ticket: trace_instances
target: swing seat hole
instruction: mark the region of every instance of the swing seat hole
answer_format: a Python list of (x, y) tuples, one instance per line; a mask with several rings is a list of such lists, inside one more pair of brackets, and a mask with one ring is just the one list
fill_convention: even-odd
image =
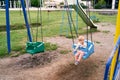
[(26, 52), (30, 54), (34, 54), (42, 52), (44, 52), (45, 46), (44, 47), (44, 42), (27, 42), (26, 45)]

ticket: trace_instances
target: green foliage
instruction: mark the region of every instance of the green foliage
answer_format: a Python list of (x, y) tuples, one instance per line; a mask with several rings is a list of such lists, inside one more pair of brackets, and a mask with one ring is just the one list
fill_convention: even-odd
[(101, 32), (108, 34), (106, 33), (108, 33), (111, 31), (105, 30)]
[(45, 43), (45, 50), (48, 51), (52, 51), (57, 49), (59, 47), (55, 44), (47, 43)]
[(95, 16), (90, 16), (90, 18), (94, 23), (99, 22), (101, 22), (98, 20), (100, 19)]
[(60, 2), (60, 5), (64, 5), (64, 2)]
[(84, 3), (80, 3), (81, 6), (83, 6), (81, 7), (85, 9), (88, 8), (85, 4), (84, 6)]
[(67, 54), (72, 51), (66, 50), (62, 50), (61, 49), (60, 54)]
[(97, 4), (96, 3), (94, 7), (96, 8), (94, 9), (99, 9), (107, 7), (106, 6), (106, 4), (105, 0), (99, 0)]
[(105, 5), (106, 4), (105, 0), (100, 0), (98, 3), (102, 5)]
[(97, 41), (94, 43), (100, 44), (102, 42)]
[[(36, 7), (42, 6), (40, 4), (42, 4), (42, 2), (40, 3), (40, 0), (31, 0), (31, 6)], [(42, 1), (42, 0), (41, 0), (41, 1)]]

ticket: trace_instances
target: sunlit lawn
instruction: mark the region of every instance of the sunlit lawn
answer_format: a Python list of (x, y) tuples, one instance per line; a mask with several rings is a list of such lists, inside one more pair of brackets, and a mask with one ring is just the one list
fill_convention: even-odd
[[(45, 11), (42, 11), (42, 26), (43, 36), (46, 37), (57, 36), (61, 34), (64, 35), (68, 34), (69, 36), (70, 34), (70, 30), (68, 22), (68, 18), (65, 11), (53, 11), (49, 12)], [(11, 33), (11, 41), (12, 51), (21, 51), (19, 52), (24, 53), (25, 51), (25, 45), (28, 40), (27, 35), (27, 30), (25, 28), (24, 18), (22, 13), (20, 12), (22, 11), (10, 11), (10, 17)], [(0, 32), (0, 56), (4, 56), (7, 55), (7, 49), (6, 36), (6, 32), (5, 30)], [(93, 15), (97, 17), (98, 19), (99, 17), (100, 22), (106, 22), (114, 24), (116, 23), (116, 15), (111, 16), (107, 15), (108, 16), (104, 15), (100, 15), (97, 13), (91, 13), (91, 15)], [(33, 36), (34, 41), (36, 38), (37, 28), (38, 26), (38, 41), (41, 41), (41, 26), (39, 25), (40, 26), (35, 25), (31, 25), (31, 33)], [(30, 13), (28, 13), (30, 17), (28, 17), (29, 19), (30, 24), (36, 23), (39, 22), (40, 24), (40, 17), (37, 16), (37, 11), (30, 11)], [(4, 28), (6, 24), (5, 19), (5, 11), (0, 11), (0, 28)], [(86, 27), (86, 26), (83, 21), (82, 21), (80, 17), (78, 19), (78, 33), (81, 33), (82, 34), (86, 32), (81, 29)], [(76, 14), (73, 10), (72, 12), (73, 20), (74, 20), (74, 24), (76, 24)], [(14, 29), (16, 30), (13, 30)]]

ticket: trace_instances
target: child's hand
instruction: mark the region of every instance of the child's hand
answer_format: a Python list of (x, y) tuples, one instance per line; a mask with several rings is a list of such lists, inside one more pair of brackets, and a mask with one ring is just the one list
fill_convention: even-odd
[(78, 51), (74, 49), (74, 52)]

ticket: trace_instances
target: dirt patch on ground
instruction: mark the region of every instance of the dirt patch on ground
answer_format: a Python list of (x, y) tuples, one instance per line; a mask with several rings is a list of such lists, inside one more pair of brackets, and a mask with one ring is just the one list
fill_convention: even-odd
[(55, 51), (51, 51), (53, 52), (47, 52), (41, 53), (31, 56), (23, 58), (22, 58), (19, 60), (14, 64), (12, 65), (17, 65), (15, 66), (22, 69), (27, 68), (25, 69), (29, 68), (33, 68), (37, 66), (40, 66), (38, 67), (45, 65), (49, 63), (51, 63), (51, 61), (57, 57), (57, 55)]
[[(59, 48), (55, 51), (48, 52), (42, 53), (32, 56), (28, 54), (25, 54), (18, 57), (16, 57), (10, 58), (12, 57), (0, 59), (0, 80), (103, 80), (105, 65), (106, 62), (113, 48), (113, 40), (115, 29), (115, 25), (113, 25), (109, 23), (99, 23), (98, 26), (99, 26), (98, 29), (100, 32), (93, 33), (93, 40), (95, 43), (95, 53), (92, 55), (86, 60), (82, 60), (79, 65), (75, 66), (74, 63), (74, 57), (71, 51), (72, 51), (72, 46), (71, 48), (72, 42), (72, 40), (64, 37), (56, 37), (46, 38), (45, 42), (51, 42), (56, 44), (59, 45)], [(61, 49), (62, 50), (68, 50), (68, 53), (66, 54), (60, 54)]]

